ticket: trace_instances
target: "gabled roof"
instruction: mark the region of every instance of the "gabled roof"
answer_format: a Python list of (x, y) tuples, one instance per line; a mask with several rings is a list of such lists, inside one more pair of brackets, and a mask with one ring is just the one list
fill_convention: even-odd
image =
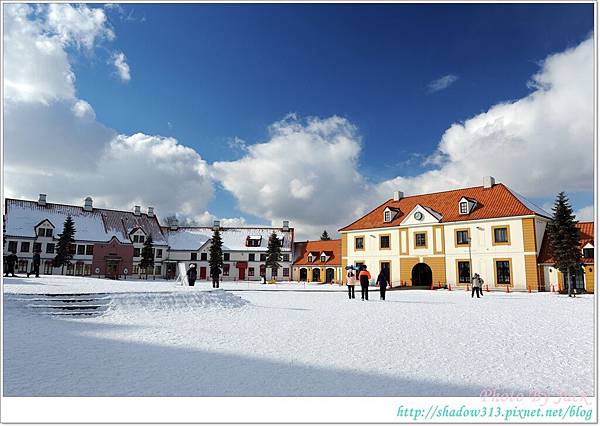
[[(489, 188), (481, 186), (405, 197), (397, 201), (390, 199), (385, 202), (364, 216), (339, 231), (345, 231), (398, 226), (417, 204), (441, 214), (441, 223), (530, 215), (539, 215), (550, 219), (550, 214), (535, 206), (516, 193), (510, 190), (504, 184), (496, 184)], [(477, 201), (477, 205), (470, 214), (459, 215), (458, 202), (464, 197)], [(397, 208), (401, 210), (391, 222), (383, 222), (383, 212), (386, 207)]]
[[(267, 250), (269, 238), (274, 231), (277, 236), (282, 242), (281, 251), (291, 251), (291, 244), (292, 232), (283, 232), (280, 228), (266, 227), (262, 228), (256, 227), (221, 227), (220, 232), (223, 243), (223, 250), (228, 251), (242, 251), (259, 252)], [(181, 227), (174, 229), (167, 227), (162, 228), (167, 240), (169, 247), (173, 250), (180, 250), (193, 251), (197, 250), (211, 239), (213, 234), (212, 227), (200, 227)], [(246, 242), (249, 237), (256, 239), (260, 239), (260, 246), (247, 246)]]
[[(580, 232), (579, 248), (581, 249), (590, 242), (594, 246), (594, 222), (578, 222), (576, 225)], [(551, 253), (548, 233), (546, 232), (543, 238), (539, 256), (538, 257), (538, 263), (543, 264), (554, 264), (554, 260)], [(594, 263), (594, 258), (583, 258), (580, 260), (584, 263)]]
[(81, 241), (108, 242), (114, 235), (121, 243), (130, 243), (129, 232), (136, 227), (142, 228), (146, 233), (152, 235), (154, 243), (160, 245), (166, 243), (156, 217), (149, 217), (145, 214), (136, 215), (132, 212), (95, 208), (91, 211), (85, 211), (83, 207), (63, 204), (48, 203), (44, 205), (40, 205), (35, 201), (11, 199), (6, 198), (5, 202), (6, 210), (6, 236), (35, 238), (35, 227), (47, 218), (55, 227), (55, 237), (62, 232), (64, 222), (67, 216), (71, 215), (76, 228), (75, 239)]
[[(342, 262), (341, 253), (341, 239), (335, 240), (321, 240), (300, 242), (294, 243), (294, 255), (295, 257), (294, 266), (312, 265), (335, 266), (341, 266)], [(324, 262), (321, 261), (320, 256), (322, 252), (327, 252), (329, 256), (328, 260)], [(316, 254), (315, 259), (311, 262), (308, 261), (308, 255), (311, 253)]]

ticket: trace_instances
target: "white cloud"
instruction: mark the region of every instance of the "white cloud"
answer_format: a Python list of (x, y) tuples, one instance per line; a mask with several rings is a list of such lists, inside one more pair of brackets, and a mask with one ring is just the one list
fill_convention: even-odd
[(583, 207), (575, 212), (576, 220), (579, 221), (594, 221), (594, 206), (592, 205), (591, 205)]
[(115, 52), (111, 59), (119, 77), (123, 82), (127, 82), (131, 80), (130, 69), (129, 65), (126, 61), (126, 58), (123, 52)]
[(278, 226), (282, 220), (290, 219), (295, 227), (305, 233), (322, 231), (323, 226), (334, 227), (354, 217), (364, 207), (359, 194), (365, 189), (365, 182), (357, 170), (361, 143), (355, 127), (344, 118), (334, 116), (326, 119), (312, 118), (302, 121), (293, 114), (273, 124), (270, 128), (270, 138), (267, 142), (248, 146), (246, 156), (236, 161), (213, 163), (213, 176), (237, 198), (240, 208), (244, 211), (270, 220)]
[(429, 93), (443, 90), (447, 88), (457, 81), (459, 77), (452, 74), (448, 74), (430, 82), (428, 85), (428, 89)]
[(95, 120), (95, 113), (93, 109), (89, 103), (83, 100), (79, 100), (72, 106), (72, 110), (76, 117), (91, 120)]
[(460, 123), (455, 123), (445, 132), (434, 156), (439, 167), (416, 176), (400, 176), (377, 185), (382, 198), (389, 197), (393, 190), (402, 190), (410, 194), (481, 184), (483, 175), (492, 175), (525, 196), (544, 197), (553, 196), (561, 190), (572, 192), (593, 190), (593, 44), (591, 37), (574, 48), (550, 56), (543, 61), (540, 71), (532, 77), (532, 86), (536, 88), (531, 94), (519, 100), (495, 105), (485, 112)]

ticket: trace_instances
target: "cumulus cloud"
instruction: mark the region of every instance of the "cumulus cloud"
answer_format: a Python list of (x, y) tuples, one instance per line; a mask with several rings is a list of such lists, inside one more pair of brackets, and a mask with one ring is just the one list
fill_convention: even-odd
[(116, 70), (119, 77), (123, 82), (127, 82), (131, 80), (130, 69), (129, 65), (126, 61), (126, 58), (123, 52), (115, 52), (112, 57), (112, 62)]
[(582, 208), (576, 211), (575, 212), (576, 220), (579, 221), (594, 221), (594, 207), (593, 205), (589, 205)]
[(428, 91), (431, 93), (443, 90), (447, 88), (457, 81), (459, 77), (452, 74), (448, 74), (430, 82), (428, 85)]
[(323, 119), (317, 118), (300, 119), (293, 114), (273, 124), (270, 128), (270, 139), (266, 142), (247, 146), (247, 154), (239, 160), (213, 163), (213, 177), (220, 181), (224, 188), (234, 195), (243, 211), (272, 220), (273, 224), (280, 224), (282, 220), (291, 219), (295, 225), (305, 232), (317, 231), (324, 226), (331, 226), (350, 219), (365, 207), (358, 194), (364, 189), (366, 184), (363, 178), (357, 171), (358, 157), (361, 147), (361, 142), (356, 129), (347, 119), (335, 116)]
[(402, 176), (380, 183), (377, 188), (382, 198), (389, 198), (393, 190), (402, 190), (410, 194), (481, 184), (483, 175), (492, 175), (525, 196), (536, 197), (554, 196), (559, 191), (593, 191), (593, 40), (589, 38), (575, 47), (548, 57), (544, 60), (539, 71), (532, 77), (529, 85), (535, 89), (530, 95), (516, 101), (497, 104), (485, 112), (468, 119), (463, 123), (454, 123), (444, 134), (436, 152), (432, 156), (439, 167), (416, 176)]

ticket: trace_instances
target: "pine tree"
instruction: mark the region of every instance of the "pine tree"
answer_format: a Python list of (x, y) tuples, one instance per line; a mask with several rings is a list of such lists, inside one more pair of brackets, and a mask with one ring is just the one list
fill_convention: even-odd
[(53, 261), (53, 267), (61, 267), (61, 274), (64, 274), (64, 266), (70, 264), (73, 257), (72, 247), (75, 241), (74, 237), (76, 231), (73, 219), (69, 214), (64, 222), (62, 234), (59, 235), (59, 239), (56, 248), (56, 255)]
[(213, 234), (209, 251), (209, 266), (211, 270), (215, 267), (222, 269), (223, 265), (223, 256), (222, 247), (223, 243), (221, 237), (219, 228), (214, 228)]
[(331, 239), (327, 231), (328, 230), (324, 230), (320, 238), (322, 240), (331, 240)]
[(570, 298), (573, 293), (573, 282), (572, 275), (581, 267), (579, 263), (581, 257), (581, 253), (579, 247), (579, 231), (576, 226), (575, 216), (568, 199), (563, 191), (558, 194), (553, 209), (553, 216), (552, 221), (548, 224), (547, 229), (550, 246), (550, 250), (555, 262), (554, 266), (567, 276), (568, 282), (568, 292)]
[(145, 272), (146, 280), (148, 276), (148, 269), (154, 267), (153, 243), (153, 240), (150, 234), (145, 241), (141, 251), (141, 260), (139, 265)]
[(265, 267), (273, 270), (277, 270), (280, 266), (279, 261), (281, 258), (281, 246), (280, 241), (274, 231), (269, 238), (268, 243), (266, 257)]

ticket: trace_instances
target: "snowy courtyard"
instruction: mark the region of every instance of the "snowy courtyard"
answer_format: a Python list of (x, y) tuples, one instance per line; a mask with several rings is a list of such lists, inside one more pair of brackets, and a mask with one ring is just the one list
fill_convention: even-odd
[[(585, 295), (572, 299), (552, 293), (539, 294), (490, 292), (478, 300), (465, 291), (427, 290), (388, 291), (386, 302), (379, 301), (379, 293), (373, 288), (368, 302), (348, 299), (343, 287), (332, 285), (225, 283), (222, 289), (214, 290), (208, 282), (192, 288), (177, 287), (172, 281), (116, 281), (62, 277), (4, 278), (4, 396), (479, 396), (482, 391), (587, 395), (593, 395), (593, 295)], [(51, 315), (52, 306), (68, 302), (76, 293), (97, 293), (81, 306), (101, 306), (96, 316)], [(65, 294), (50, 297), (45, 294)]]

